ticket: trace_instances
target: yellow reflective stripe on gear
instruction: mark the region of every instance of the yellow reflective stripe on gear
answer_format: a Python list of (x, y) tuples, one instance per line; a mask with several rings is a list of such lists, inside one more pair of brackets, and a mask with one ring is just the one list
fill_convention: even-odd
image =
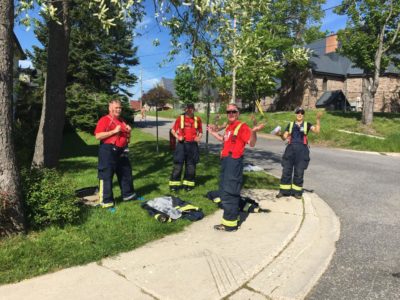
[(306, 123), (305, 121), (303, 125), (304, 134), (307, 135), (308, 125), (307, 121)]
[(289, 125), (289, 134), (292, 134), (293, 126), (294, 126), (294, 122), (290, 122)]
[(184, 180), (183, 183), (183, 185), (191, 186), (195, 186), (195, 182), (191, 181)]
[(235, 129), (233, 133), (234, 136), (237, 136), (238, 134), (238, 132), (243, 124), (244, 123), (239, 123), (239, 124)]
[(112, 203), (102, 203), (100, 204), (102, 208), (107, 208), (112, 207), (115, 205)]
[(232, 221), (226, 220), (223, 217), (222, 221), (222, 224), (228, 227), (237, 227), (238, 221), (236, 220)]
[(217, 197), (213, 199), (213, 202), (216, 203), (220, 203), (222, 201), (220, 197)]
[(184, 129), (184, 115), (181, 115), (180, 118), (180, 128), (183, 129)]
[(294, 184), (292, 184), (292, 189), (298, 191), (302, 191), (303, 188), (298, 186)]
[(290, 190), (291, 189), (291, 185), (281, 184), (280, 185), (280, 189), (285, 190)]
[(103, 180), (100, 179), (99, 182), (99, 202), (97, 203), (102, 203), (103, 201)]
[(250, 209), (251, 205), (250, 203), (246, 203), (244, 207), (243, 206), (243, 211), (246, 212)]
[(190, 204), (184, 206), (182, 207), (178, 207), (180, 206), (174, 207), (180, 211), (185, 212), (183, 211), (193, 210), (198, 211), (199, 209), (199, 208), (194, 206)]
[(195, 116), (194, 119), (194, 126), (196, 130), (198, 127), (198, 117)]
[(181, 184), (181, 182), (179, 181), (169, 181), (169, 186), (180, 186)]

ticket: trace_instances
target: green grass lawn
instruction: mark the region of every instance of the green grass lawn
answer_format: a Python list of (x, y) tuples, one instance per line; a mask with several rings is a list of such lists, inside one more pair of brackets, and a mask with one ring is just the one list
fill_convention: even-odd
[[(170, 223), (160, 223), (149, 216), (145, 210), (141, 209), (140, 202), (121, 203), (119, 190), (115, 179), (114, 188), (117, 204), (115, 213), (99, 208), (90, 208), (86, 209), (79, 224), (69, 225), (63, 228), (52, 227), (39, 231), (0, 240), (0, 284), (10, 283), (67, 267), (88, 263), (94, 261), (126, 251), (134, 249), (148, 242), (181, 230), (191, 222), (184, 220), (180, 220)], [(135, 180), (134, 184), (137, 192), (148, 200), (157, 196), (169, 194), (168, 182), (172, 166), (172, 156), (168, 149), (168, 141), (161, 141), (160, 151), (157, 155), (155, 140), (153, 136), (134, 130), (133, 137), (130, 147), (130, 155)], [(97, 155), (98, 143), (93, 136), (84, 133), (76, 134), (70, 133), (65, 136), (63, 147), (63, 157), (59, 168), (73, 189), (89, 186), (97, 185)], [(182, 191), (178, 193), (179, 197), (202, 208), (206, 215), (210, 214), (217, 209), (213, 203), (204, 197), (207, 191), (217, 189), (219, 170), (219, 158), (214, 155), (207, 155), (203, 153), (197, 171), (197, 179), (198, 187), (193, 191), (189, 193)], [(277, 179), (264, 173), (245, 173), (245, 187), (275, 189), (279, 186)]]
[[(310, 143), (316, 145), (325, 145), (325, 146), (358, 150), (384, 152), (400, 152), (400, 113), (375, 113), (372, 128), (363, 127), (361, 123), (361, 112), (325, 112), (321, 120), (321, 131), (319, 135), (311, 134), (309, 136)], [(257, 117), (258, 121), (266, 120), (266, 126), (263, 132), (270, 133), (275, 127), (279, 125), (284, 129), (290, 121), (294, 120), (295, 116), (293, 112), (277, 112), (275, 113), (265, 113), (265, 119), (258, 114)], [(182, 111), (171, 111), (161, 111), (159, 116), (176, 118)], [(315, 124), (316, 109), (312, 111), (306, 111), (305, 120)], [(338, 131), (343, 130), (359, 133), (372, 135), (385, 138), (383, 140), (363, 135), (356, 135)], [(249, 113), (242, 113), (240, 119), (252, 125)], [(202, 119), (205, 124), (206, 119), (206, 114), (198, 114)], [(214, 122), (215, 116), (211, 114), (210, 121)], [(221, 116), (225, 119), (225, 114)]]

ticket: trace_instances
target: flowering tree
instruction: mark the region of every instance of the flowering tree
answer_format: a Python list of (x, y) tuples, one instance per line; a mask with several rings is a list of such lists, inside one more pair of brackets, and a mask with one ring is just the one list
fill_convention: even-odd
[[(271, 93), (275, 84), (274, 78), (283, 73), (282, 54), (290, 50), (294, 44), (301, 44), (309, 22), (319, 20), (323, 15), (321, 5), (325, 0), (297, 0), (293, 1), (279, 0), (207, 0), (177, 1), (153, 0), (157, 9), (157, 16), (161, 23), (170, 29), (173, 48), (169, 54), (174, 56), (178, 51), (185, 50), (191, 53), (196, 77), (202, 84), (206, 83), (215, 82), (217, 77), (230, 78), (231, 82), (230, 92), (231, 98), (235, 99), (236, 89), (236, 81), (238, 81), (238, 90), (241, 94), (249, 99)], [(226, 84), (227, 80), (218, 80)]]

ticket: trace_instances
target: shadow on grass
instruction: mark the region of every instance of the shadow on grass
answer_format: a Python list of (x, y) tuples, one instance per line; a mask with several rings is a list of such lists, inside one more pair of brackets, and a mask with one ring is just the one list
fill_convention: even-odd
[(88, 145), (75, 131), (71, 131), (66, 133), (63, 140), (61, 155), (61, 158), (67, 158), (85, 156), (93, 156), (97, 157), (98, 153), (98, 145)]
[(206, 185), (207, 182), (215, 178), (214, 176), (208, 175), (197, 175), (196, 178), (196, 184), (199, 185)]
[(135, 187), (135, 190), (137, 194), (141, 196), (142, 195), (147, 195), (155, 191), (156, 190), (160, 190), (160, 185), (156, 183), (152, 183), (150, 184), (149, 184), (142, 186), (138, 188)]
[(71, 173), (73, 172), (78, 173), (78, 172), (90, 169), (95, 169), (97, 173), (97, 160), (93, 162), (90, 162), (81, 160), (75, 161), (68, 160), (66, 161), (61, 161), (59, 165), (59, 169), (64, 173)]

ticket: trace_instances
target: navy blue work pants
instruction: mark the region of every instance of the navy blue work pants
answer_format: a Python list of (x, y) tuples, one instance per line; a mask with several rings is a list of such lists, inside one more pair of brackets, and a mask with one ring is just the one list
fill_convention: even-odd
[(280, 184), (280, 192), (285, 195), (302, 195), (303, 189), (303, 182), (304, 172), (307, 168), (309, 164), (310, 158), (308, 145), (302, 144), (289, 144), (286, 148), (282, 160), (282, 165), (283, 169)]
[(221, 163), (220, 184), (219, 188), (222, 205), (224, 211), (223, 214), (223, 225), (227, 220), (227, 222), (237, 226), (237, 222), (239, 214), (239, 210), (240, 194), (243, 183), (243, 157), (235, 159), (230, 156), (222, 157)]
[(172, 173), (169, 181), (176, 182), (180, 182), (183, 168), (185, 164), (185, 168), (183, 181), (183, 185), (187, 185), (194, 188), (195, 183), (196, 165), (199, 161), (199, 150), (197, 142), (178, 142), (174, 153), (173, 160), (174, 165)]
[(103, 203), (113, 203), (114, 199), (113, 197), (112, 184), (114, 174), (116, 174), (121, 191), (122, 197), (125, 198), (132, 196), (134, 192), (132, 170), (128, 155), (127, 148), (122, 148), (109, 144), (100, 144), (99, 150), (98, 171), (98, 177), (100, 181), (100, 187), (99, 191), (100, 201)]

